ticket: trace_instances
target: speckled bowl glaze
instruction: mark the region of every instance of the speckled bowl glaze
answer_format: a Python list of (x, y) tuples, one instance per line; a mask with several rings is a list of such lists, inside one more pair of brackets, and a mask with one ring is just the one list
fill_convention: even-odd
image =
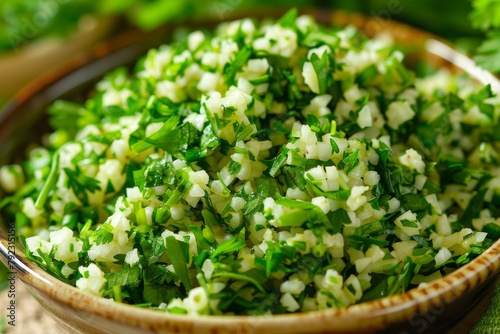
[[(187, 316), (170, 314), (117, 303), (87, 295), (49, 275), (32, 263), (27, 261), (21, 248), (14, 243), (13, 226), (4, 221), (4, 227), (0, 228), (0, 259), (25, 283), (32, 294), (68, 333), (187, 333), (200, 334), (245, 333), (353, 333), (374, 332), (417, 333), (446, 331), (446, 326), (461, 316), (483, 296), (486, 286), (500, 273), (500, 240), (474, 260), (443, 278), (435, 281), (422, 288), (413, 289), (406, 293), (356, 305), (340, 310), (328, 310), (309, 313), (267, 316)], [(40, 138), (42, 133), (47, 130), (45, 123), (45, 107), (57, 98), (69, 98), (82, 99), (91, 86), (106, 72), (120, 65), (130, 65), (149, 48), (167, 41), (173, 27), (165, 27), (152, 33), (130, 33), (101, 47), (90, 54), (75, 60), (21, 92), (0, 119), (0, 164), (19, 159), (28, 138)], [(468, 72), (480, 82), (491, 84), (494, 90), (500, 91), (500, 85), (494, 76), (475, 67), (472, 61), (426, 33), (402, 24), (354, 14), (315, 9), (304, 12), (314, 15), (319, 22), (329, 25), (341, 25), (352, 24), (373, 35), (382, 31), (391, 34), (395, 40), (409, 55), (410, 60), (423, 60), (454, 70)], [(218, 22), (203, 22), (196, 25), (210, 26)], [(282, 14), (266, 12), (270, 17)]]

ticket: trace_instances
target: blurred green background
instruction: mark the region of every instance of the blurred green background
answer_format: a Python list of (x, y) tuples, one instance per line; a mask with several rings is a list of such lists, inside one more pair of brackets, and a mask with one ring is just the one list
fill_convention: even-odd
[[(151, 30), (167, 22), (180, 22), (187, 19), (211, 16), (222, 20), (234, 12), (249, 9), (255, 10), (262, 6), (278, 6), (282, 8), (299, 7), (320, 7), (346, 10), (364, 13), (369, 16), (401, 21), (434, 33), (453, 42), (461, 50), (475, 56), (480, 65), (496, 73), (500, 73), (500, 0), (332, 0), (328, 1), (310, 0), (217, 0), (209, 1), (187, 0), (0, 0), (0, 109), (12, 97), (14, 92), (39, 75), (61, 64), (57, 62), (38, 62), (36, 53), (29, 56), (25, 63), (15, 61), (22, 58), (31, 46), (47, 39), (58, 40), (60, 44), (49, 44), (53, 48), (63, 48), (81, 27), (85, 17), (89, 16), (103, 20), (113, 21), (112, 27), (104, 31), (93, 43), (131, 29)], [(0, 263), (0, 290), (5, 287), (6, 269)], [(89, 49), (87, 44), (68, 52), (75, 54)], [(22, 78), (13, 83), (27, 68), (33, 72), (24, 73)], [(10, 70), (9, 74), (2, 73), (2, 65)], [(38, 48), (36, 52), (42, 53), (43, 49)], [(0, 321), (0, 333), (3, 326)]]
[[(339, 9), (364, 13), (369, 16), (401, 21), (434, 33), (453, 42), (460, 50), (476, 56), (479, 64), (494, 72), (500, 72), (500, 31), (500, 0), (331, 0), (327, 1), (313, 0), (215, 0), (207, 1), (189, 0), (0, 0), (0, 108), (20, 87), (61, 62), (53, 56), (53, 63), (50, 62), (51, 56), (47, 54), (45, 61), (38, 61), (32, 57), (22, 61), (27, 49), (46, 40), (60, 41), (62, 51), (66, 42), (70, 42), (76, 31), (81, 30), (85, 19), (92, 16), (97, 22), (112, 21), (111, 27), (101, 28), (100, 34), (86, 43), (67, 51), (68, 55), (88, 50), (91, 46), (104, 39), (130, 29), (152, 30), (167, 22), (179, 22), (189, 19), (212, 17), (222, 20), (239, 11), (264, 9), (273, 6), (284, 8), (299, 7), (317, 7)], [(83, 35), (93, 33), (84, 31)], [(11, 71), (14, 67), (20, 71)], [(10, 64), (4, 61), (9, 58)], [(57, 55), (57, 50), (52, 53)]]
[(404, 21), (451, 39), (481, 36), (471, 28), (468, 16), (472, 8), (470, 0), (332, 0), (328, 1), (308, 0), (222, 0), (206, 1), (184, 0), (12, 0), (2, 0), (0, 6), (0, 52), (25, 44), (31, 40), (45, 36), (64, 36), (71, 32), (80, 17), (87, 14), (108, 15), (121, 15), (130, 25), (145, 29), (152, 29), (168, 21), (179, 21), (194, 16), (205, 16), (210, 15), (222, 18), (233, 11), (248, 8), (254, 8), (264, 5), (290, 7), (317, 6), (357, 11), (376, 16)]

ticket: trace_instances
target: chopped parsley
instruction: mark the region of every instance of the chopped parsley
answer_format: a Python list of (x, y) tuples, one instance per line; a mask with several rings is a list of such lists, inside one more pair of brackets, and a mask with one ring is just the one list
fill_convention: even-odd
[(3, 213), (11, 216), (23, 238), (28, 258), (55, 276), (87, 293), (121, 302), (178, 314), (275, 314), (336, 308), (403, 292), (445, 274), (475, 258), (500, 238), (499, 105), (491, 86), (481, 87), (460, 75), (418, 78), (403, 64), (403, 54), (384, 40), (372, 41), (352, 28), (335, 29), (321, 26), (293, 9), (280, 20), (260, 23), (250, 19), (223, 23), (213, 31), (195, 31), (180, 41), (149, 51), (132, 72), (120, 68), (99, 81), (93, 94), (85, 103), (58, 101), (48, 110), (54, 132), (44, 146), (31, 150), (24, 164), (0, 168), (0, 185), (9, 195), (0, 202)]

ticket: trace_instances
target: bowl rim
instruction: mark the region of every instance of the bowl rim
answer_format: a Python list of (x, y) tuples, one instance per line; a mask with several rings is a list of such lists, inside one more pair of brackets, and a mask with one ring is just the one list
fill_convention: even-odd
[[(207, 315), (190, 316), (173, 314), (138, 307), (133, 305), (111, 302), (103, 298), (83, 293), (76, 288), (57, 279), (26, 259), (23, 251), (15, 245), (13, 249), (4, 228), (0, 225), (0, 259), (9, 267), (15, 270), (18, 277), (30, 287), (46, 295), (59, 304), (93, 315), (154, 331), (201, 328), (218, 329), (247, 332), (252, 328), (263, 328), (279, 332), (296, 331), (307, 323), (307, 332), (326, 330), (352, 330), (380, 328), (407, 320), (416, 312), (427, 312), (431, 308), (441, 304), (449, 304), (480, 285), (495, 278), (500, 273), (500, 240), (472, 261), (447, 275), (428, 284), (424, 287), (413, 288), (407, 292), (349, 306), (340, 310), (332, 309), (311, 312), (261, 316)], [(27, 106), (37, 96), (70, 74), (114, 52), (133, 51), (133, 43), (143, 38), (157, 34), (159, 30), (150, 33), (128, 32), (119, 36), (109, 43), (100, 45), (85, 55), (77, 57), (70, 62), (43, 76), (18, 93), (0, 117), (0, 125), (12, 127), (19, 116), (17, 112)], [(498, 80), (490, 74), (478, 71), (477, 67), (470, 68), (472, 60), (454, 50), (431, 34), (398, 22), (390, 20), (386, 22), (378, 32), (387, 30), (395, 32), (395, 41), (410, 33), (420, 43), (431, 42), (441, 46), (441, 52), (433, 52), (440, 58), (452, 62), (454, 66), (460, 67), (479, 80), (493, 83), (499, 87)], [(335, 23), (341, 25), (352, 24), (360, 28), (366, 27), (369, 17), (359, 14), (335, 10), (307, 9), (300, 12), (312, 15), (323, 24)], [(7, 137), (0, 133), (0, 142), (5, 142)], [(168, 25), (160, 31), (170, 31), (172, 26)], [(431, 49), (426, 50), (433, 53)]]

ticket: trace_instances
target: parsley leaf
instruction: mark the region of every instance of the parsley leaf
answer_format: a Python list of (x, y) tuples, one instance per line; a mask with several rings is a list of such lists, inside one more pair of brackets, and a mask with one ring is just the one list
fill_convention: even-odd
[(298, 12), (297, 8), (292, 8), (279, 19), (276, 23), (282, 26), (283, 27), (295, 27), (295, 23), (298, 16)]
[(35, 203), (35, 207), (40, 210), (44, 205), (48, 198), (49, 193), (55, 185), (57, 181), (59, 170), (59, 154), (55, 153), (52, 158), (52, 162), (50, 171), (46, 180), (39, 194)]
[(495, 0), (472, 0), (473, 11), (471, 13), (470, 18), (473, 28), (483, 30), (487, 30), (491, 28), (500, 28), (500, 3)]
[(226, 84), (229, 86), (235, 85), (236, 82), (235, 79), (236, 74), (241, 70), (244, 64), (246, 64), (252, 53), (252, 50), (247, 46), (245, 46), (237, 53), (234, 60), (226, 65), (224, 69), (224, 73), (226, 78)]
[(468, 97), (468, 100), (475, 104), (483, 114), (485, 114), (490, 120), (494, 120), (494, 114), (495, 110), (494, 106), (485, 102), (485, 100), (490, 98), (494, 96), (489, 83), (476, 93), (472, 94)]
[(169, 236), (165, 239), (166, 241), (166, 245), (167, 251), (171, 261), (176, 273), (179, 277), (181, 281), (188, 292), (191, 288), (191, 284), (188, 272), (187, 264), (188, 260), (185, 255), (185, 253), (182, 248), (182, 244), (187, 245), (186, 243), (179, 241), (173, 236)]
[(346, 174), (348, 174), (358, 165), (359, 161), (358, 156), (360, 151), (361, 150), (357, 149), (355, 151), (349, 154), (345, 153), (343, 158), (338, 165), (339, 170), (340, 169), (344, 169), (346, 167), (347, 167)]
[(495, 31), (490, 33), (487, 37), (477, 49), (476, 54), (474, 58), (479, 65), (484, 68), (496, 73), (500, 72), (500, 31)]
[(114, 227), (109, 224), (103, 224), (100, 228), (92, 232), (92, 233), (90, 237), (92, 241), (93, 239), (96, 245), (106, 244), (110, 243), (113, 239), (114, 238), (114, 234), (112, 232)]
[(333, 79), (332, 78), (331, 71), (329, 68), (329, 63), (328, 52), (324, 52), (320, 59), (316, 53), (312, 54), (310, 59), (313, 67), (316, 73), (318, 79), (319, 89), (319, 94), (325, 94)]
[(89, 177), (78, 171), (75, 171), (67, 167), (63, 168), (63, 170), (68, 178), (67, 183), (68, 187), (72, 189), (74, 193), (84, 205), (88, 205), (88, 196), (87, 191), (93, 193), (97, 190), (101, 190), (100, 185), (99, 187), (100, 181), (94, 178)]
[(139, 240), (140, 248), (142, 251), (142, 253), (147, 261), (148, 265), (154, 264), (159, 261), (159, 260), (167, 250), (164, 243), (163, 237), (159, 236), (155, 237), (151, 239), (146, 236), (142, 234), (138, 233), (137, 235)]
[(219, 256), (236, 251), (246, 246), (245, 239), (245, 229), (242, 229), (237, 237), (234, 237), (225, 241), (217, 246), (217, 247), (210, 257), (212, 260), (216, 260)]
[(141, 268), (138, 266), (133, 266), (135, 267), (124, 268), (116, 272), (106, 273), (105, 277), (107, 281), (106, 284), (108, 289), (112, 289), (115, 286), (124, 286), (129, 285), (131, 286), (139, 284), (142, 274)]
[(463, 213), (459, 221), (466, 227), (472, 228), (472, 219), (479, 217), (481, 211), (483, 207), (484, 198), (488, 189), (486, 188), (477, 192), (474, 196), (470, 201), (469, 204)]

